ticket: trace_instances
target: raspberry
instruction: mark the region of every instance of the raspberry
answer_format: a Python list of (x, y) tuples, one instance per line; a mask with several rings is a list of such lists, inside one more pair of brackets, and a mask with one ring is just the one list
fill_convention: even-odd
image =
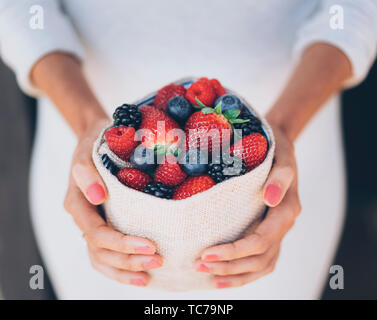
[(218, 97), (222, 95), (226, 94), (226, 90), (222, 87), (221, 83), (216, 79), (211, 79), (210, 82), (216, 93), (217, 98)]
[(174, 84), (170, 84), (166, 86), (159, 90), (154, 101), (154, 106), (159, 109), (166, 112), (167, 110), (167, 105), (169, 101), (172, 97), (179, 96), (185, 97), (186, 89), (181, 85)]
[(118, 172), (117, 177), (120, 182), (129, 187), (140, 191), (144, 189), (152, 180), (149, 176), (149, 175), (139, 170), (131, 168), (124, 168)]
[(135, 141), (135, 129), (132, 127), (121, 126), (119, 127), (114, 127), (107, 130), (105, 134), (105, 139), (107, 144), (111, 151), (115, 153), (118, 157), (127, 162), (131, 154), (138, 144), (138, 141)]
[(216, 97), (216, 93), (210, 81), (206, 78), (201, 78), (190, 86), (186, 93), (186, 99), (190, 101), (194, 106), (198, 106), (196, 99), (196, 98), (200, 100), (203, 104), (209, 107), (212, 106), (213, 103)]

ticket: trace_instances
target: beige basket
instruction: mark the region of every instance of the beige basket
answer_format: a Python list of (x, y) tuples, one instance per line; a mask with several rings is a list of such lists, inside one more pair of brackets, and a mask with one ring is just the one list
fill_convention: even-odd
[[(261, 190), (271, 168), (274, 154), (275, 143), (272, 131), (266, 121), (258, 116), (254, 110), (244, 101), (243, 102), (248, 108), (262, 120), (264, 130), (269, 141), (269, 151), (263, 163), (250, 172), (242, 176), (233, 178), (218, 184), (206, 191), (183, 200), (170, 200), (158, 198), (129, 188), (120, 183), (102, 164), (101, 155), (105, 153), (120, 167), (131, 167), (129, 163), (124, 162), (109, 150), (104, 139), (103, 131), (93, 146), (93, 160), (108, 189), (109, 196), (104, 206), (108, 222), (117, 230), (125, 234), (145, 237), (154, 241), (158, 247), (158, 252), (164, 259), (163, 267), (149, 271), (151, 278), (150, 287), (166, 290), (179, 291), (206, 289), (214, 288), (210, 282), (210, 275), (195, 271), (193, 265), (203, 249), (218, 244), (230, 242), (240, 238), (251, 225), (261, 217), (265, 209), (262, 198)], [(154, 93), (144, 99), (139, 101), (138, 106), (153, 101)], [(188, 85), (196, 79), (187, 79), (177, 82)]]

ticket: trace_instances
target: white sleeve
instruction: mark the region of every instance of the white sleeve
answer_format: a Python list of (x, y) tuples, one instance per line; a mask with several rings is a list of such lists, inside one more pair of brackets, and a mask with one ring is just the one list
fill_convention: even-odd
[[(59, 1), (53, 0), (41, 0), (37, 1), (31, 0), (0, 0), (0, 54), (5, 63), (15, 72), (19, 86), (26, 93), (33, 96), (37, 96), (40, 94), (36, 88), (31, 85), (29, 76), (31, 68), (41, 58), (47, 54), (54, 51), (59, 51), (66, 52), (75, 56), (82, 60), (84, 51), (79, 39), (66, 15), (61, 11)], [(44, 28), (35, 28), (35, 26)]]
[[(321, 0), (312, 17), (300, 27), (293, 52), (296, 60), (308, 46), (316, 42), (323, 42), (331, 44), (343, 51), (350, 61), (353, 69), (353, 77), (346, 84), (347, 87), (355, 85), (362, 81), (366, 76), (375, 58), (377, 49), (377, 0), (339, 0), (335, 1), (329, 0)], [(343, 28), (340, 19), (343, 13)]]

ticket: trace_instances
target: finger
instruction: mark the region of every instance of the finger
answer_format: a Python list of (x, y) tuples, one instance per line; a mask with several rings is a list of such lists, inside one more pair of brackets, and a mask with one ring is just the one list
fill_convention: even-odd
[(94, 165), (91, 158), (91, 149), (87, 150), (88, 149), (85, 145), (84, 147), (79, 148), (74, 157), (72, 168), (72, 175), (77, 185), (90, 203), (97, 205), (102, 204), (105, 200), (107, 196), (107, 191), (104, 183), (102, 179)]
[(205, 249), (201, 255), (201, 259), (206, 262), (223, 261), (228, 261), (254, 255), (259, 255), (264, 253), (270, 248), (272, 244), (276, 242), (284, 236), (289, 229), (293, 226), (295, 219), (301, 210), (297, 192), (297, 187), (294, 186), (289, 189), (285, 197), (279, 206), (269, 210), (267, 216), (252, 234), (232, 243), (224, 244)]
[(90, 246), (89, 250), (93, 253), (92, 254), (93, 258), (99, 263), (107, 266), (112, 267), (123, 270), (132, 271), (145, 271), (161, 267), (162, 265), (162, 258), (157, 255), (145, 256), (147, 255), (135, 255), (125, 254), (113, 251), (106, 249), (100, 249)]
[(204, 272), (216, 275), (233, 275), (246, 273), (253, 272), (258, 272), (265, 269), (270, 263), (280, 249), (280, 242), (273, 245), (265, 254), (243, 258), (230, 261), (218, 262), (207, 262), (200, 260), (196, 262), (196, 270), (200, 272)]
[(128, 284), (138, 286), (146, 286), (149, 282), (150, 278), (149, 275), (143, 272), (138, 272), (126, 271), (111, 267), (98, 263), (95, 259), (91, 257), (91, 260), (93, 268), (108, 277), (114, 280), (124, 284)]
[(280, 138), (277, 142), (275, 153), (275, 161), (270, 173), (264, 186), (263, 194), (263, 198), (266, 205), (271, 207), (275, 207), (281, 202), (285, 195), (295, 178), (296, 174), (296, 165), (293, 146), (290, 142), (283, 138)]
[(222, 276), (215, 276), (212, 280), (214, 286), (218, 289), (233, 287), (238, 287), (254, 281), (264, 276), (273, 272), (279, 255), (279, 251), (275, 256), (270, 262), (265, 269), (257, 272), (253, 272), (236, 275)]
[(78, 188), (74, 183), (70, 183), (69, 189), (67, 193), (64, 205), (66, 209), (72, 216), (75, 222), (84, 233), (85, 239), (92, 245), (97, 247), (111, 250), (128, 254), (137, 254), (150, 255), (156, 253), (156, 245), (151, 241), (142, 237), (130, 236), (125, 235), (109, 227), (103, 219), (98, 213), (95, 206), (91, 205), (86, 199)]

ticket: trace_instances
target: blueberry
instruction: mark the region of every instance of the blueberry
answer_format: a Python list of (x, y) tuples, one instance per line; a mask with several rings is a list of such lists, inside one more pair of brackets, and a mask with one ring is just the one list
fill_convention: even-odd
[(190, 149), (192, 150), (188, 150), (184, 156), (184, 158), (180, 160), (181, 166), (184, 172), (189, 175), (192, 176), (198, 176), (206, 172), (208, 167), (208, 155), (204, 151), (197, 149)]
[(139, 145), (134, 151), (130, 157), (130, 161), (134, 168), (135, 168), (142, 171), (149, 171), (149, 172), (154, 170), (156, 166), (155, 155), (153, 150), (145, 148), (143, 145)]
[(243, 107), (242, 103), (239, 98), (232, 94), (225, 94), (221, 96), (216, 100), (215, 105), (216, 107), (220, 102), (221, 100), (222, 104), (222, 111), (223, 113), (229, 110), (233, 109), (237, 109), (241, 111)]
[(185, 99), (186, 98), (179, 96), (177, 96), (170, 99), (167, 105), (167, 111), (170, 116), (175, 120), (182, 124), (183, 123), (189, 118), (193, 111), (193, 108), (189, 101)]

